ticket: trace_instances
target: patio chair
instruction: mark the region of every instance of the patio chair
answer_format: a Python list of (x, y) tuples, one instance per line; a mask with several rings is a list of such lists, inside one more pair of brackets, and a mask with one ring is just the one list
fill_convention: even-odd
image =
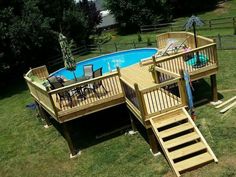
[[(63, 82), (64, 82), (63, 79), (61, 79), (55, 76), (52, 76), (48, 78), (47, 79), (50, 85), (51, 89), (57, 89), (63, 87), (64, 87)], [(71, 107), (73, 106), (72, 101), (72, 99), (70, 93), (68, 91), (64, 91), (64, 92), (57, 93), (57, 97), (58, 95), (57, 99), (57, 101), (59, 96), (59, 100), (60, 108), (62, 107), (62, 101), (64, 100), (68, 100), (70, 108)]]
[[(93, 91), (98, 98), (100, 97), (97, 91), (97, 89), (101, 87), (105, 92), (107, 95), (108, 91), (105, 89), (104, 85), (103, 85), (101, 80), (97, 81), (96, 81), (92, 83), (87, 85), (84, 89), (85, 94), (87, 90), (89, 90)], [(101, 68), (97, 69), (97, 70), (93, 72), (93, 78), (95, 78), (101, 76), (102, 76), (102, 68)]]
[(165, 48), (158, 50), (158, 53), (156, 55), (157, 58), (160, 57), (168, 55), (167, 56), (169, 55), (168, 50), (170, 50), (172, 47), (173, 43), (171, 42), (169, 42), (166, 46)]
[(83, 67), (84, 73), (84, 77), (89, 78), (89, 79), (93, 78), (93, 65), (91, 64), (89, 65), (84, 65)]
[(180, 49), (184, 49), (189, 48), (185, 43), (190, 36), (186, 37), (187, 38), (180, 40), (178, 40), (172, 44), (174, 45), (172, 46), (175, 53), (179, 52)]
[(184, 49), (186, 46), (186, 44), (185, 43), (190, 36), (187, 37), (183, 40), (172, 39), (168, 41), (166, 47), (162, 49), (159, 50), (156, 56), (157, 58), (160, 57), (165, 56), (169, 56), (171, 52), (172, 53), (178, 53), (180, 49)]

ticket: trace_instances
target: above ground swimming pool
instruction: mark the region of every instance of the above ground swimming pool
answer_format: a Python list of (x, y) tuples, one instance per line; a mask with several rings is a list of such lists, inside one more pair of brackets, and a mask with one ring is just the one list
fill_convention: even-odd
[[(89, 59), (82, 61), (77, 63), (76, 72), (75, 70), (76, 77), (80, 77), (83, 76), (83, 67), (84, 65), (93, 64), (93, 69), (95, 70), (101, 67), (102, 67), (103, 74), (115, 70), (117, 66), (118, 67), (122, 68), (135, 64), (139, 62), (143, 59), (147, 59), (156, 54), (158, 49), (154, 48), (143, 48), (139, 49), (135, 49), (117, 52), (115, 53), (104, 55)], [(73, 73), (74, 72), (69, 71), (64, 68), (63, 68), (59, 70), (51, 74), (51, 75), (58, 76), (63, 76), (67, 79), (69, 80), (74, 78)]]

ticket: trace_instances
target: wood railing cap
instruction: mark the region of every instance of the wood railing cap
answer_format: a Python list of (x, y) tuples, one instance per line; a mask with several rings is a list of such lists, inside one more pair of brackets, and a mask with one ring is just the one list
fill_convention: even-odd
[(118, 74), (116, 70), (115, 72), (111, 73), (109, 73), (109, 74), (94, 78), (80, 82), (76, 83), (66, 86), (56, 89), (49, 91), (49, 94), (54, 94), (59, 92), (64, 91), (70, 90), (81, 85), (84, 85), (94, 82), (107, 78), (117, 75), (118, 77)]

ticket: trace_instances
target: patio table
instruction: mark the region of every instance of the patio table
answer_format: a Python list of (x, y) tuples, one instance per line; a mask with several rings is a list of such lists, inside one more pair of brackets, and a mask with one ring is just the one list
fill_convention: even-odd
[[(69, 86), (69, 85), (77, 83), (88, 80), (91, 78), (89, 77), (80, 77), (78, 78), (76, 79), (78, 80), (69, 80), (64, 82), (63, 85), (65, 86)], [(78, 98), (81, 98), (86, 99), (86, 95), (83, 91), (82, 89), (87, 85), (80, 85), (82, 86), (77, 86), (79, 87), (75, 88), (76, 93), (80, 94), (78, 96)]]

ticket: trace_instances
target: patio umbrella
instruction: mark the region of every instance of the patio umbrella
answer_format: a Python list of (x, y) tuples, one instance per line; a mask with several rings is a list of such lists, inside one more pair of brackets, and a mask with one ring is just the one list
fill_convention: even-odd
[(67, 70), (72, 71), (74, 76), (75, 80), (77, 80), (76, 77), (75, 72), (74, 72), (76, 69), (76, 62), (72, 54), (71, 49), (71, 44), (69, 44), (66, 37), (61, 33), (59, 33), (59, 42), (61, 49), (63, 55), (64, 65)]
[[(199, 17), (192, 15), (187, 21), (185, 25), (184, 24), (185, 30), (190, 30), (188, 29), (193, 28), (194, 36), (195, 47), (196, 49), (198, 45), (197, 44), (197, 39), (196, 26), (203, 26), (204, 24), (204, 23)], [(198, 55), (198, 51), (197, 54), (197, 65), (201, 65), (201, 60), (200, 62)]]

